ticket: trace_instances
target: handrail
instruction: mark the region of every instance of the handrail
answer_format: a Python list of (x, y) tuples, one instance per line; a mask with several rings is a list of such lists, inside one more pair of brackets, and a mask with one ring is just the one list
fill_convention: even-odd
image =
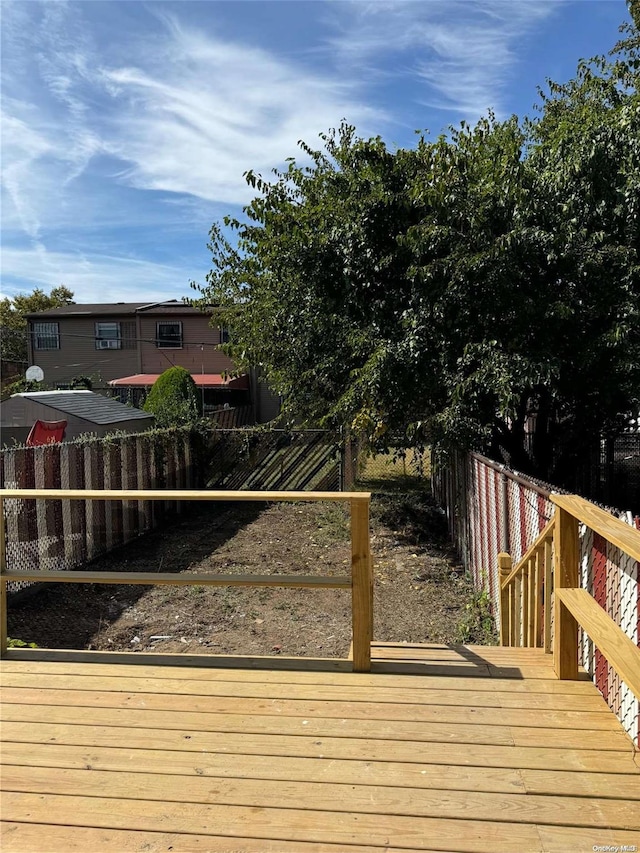
[(555, 515), (546, 525), (521, 559), (508, 576), (503, 581), (501, 578), (501, 586), (504, 587), (510, 583), (522, 569), (523, 566), (533, 557), (540, 546), (548, 539), (552, 536), (555, 524)]
[(632, 689), (625, 676), (631, 677), (632, 683), (638, 688), (637, 674), (640, 670), (640, 652), (630, 656), (629, 645), (634, 646), (625, 634), (627, 642), (621, 642), (617, 632), (611, 633), (611, 624), (624, 634), (586, 590), (580, 589), (579, 578), (580, 551), (579, 542), (579, 522), (584, 524), (635, 560), (640, 560), (640, 532), (583, 498), (573, 495), (553, 494), (549, 497), (556, 506), (557, 520), (554, 537), (555, 564), (554, 568), (555, 612), (554, 668), (558, 679), (578, 679), (578, 628), (580, 624), (587, 633), (595, 646), (600, 649), (611, 665)]
[(558, 590), (556, 594), (563, 605), (569, 610), (580, 625), (588, 634), (604, 656), (635, 695), (640, 699), (640, 650), (585, 589), (571, 589), (566, 588)]
[(561, 509), (567, 512), (574, 518), (583, 523), (637, 561), (640, 561), (640, 535), (634, 528), (587, 500), (575, 495), (562, 495), (554, 493), (550, 497), (551, 501)]
[(500, 643), (505, 646), (544, 647), (546, 652), (551, 652), (551, 600), (550, 593), (552, 581), (551, 562), (551, 543), (556, 521), (552, 518), (542, 530), (514, 568), (510, 555), (504, 553), (498, 554), (500, 597)]
[[(575, 495), (552, 494), (550, 498), (556, 508), (555, 514), (514, 568), (508, 554), (499, 554), (501, 645), (537, 645), (530, 640), (537, 631), (538, 609), (532, 616), (532, 608), (538, 608), (542, 599), (543, 612), (544, 649), (551, 652), (551, 597), (555, 594), (554, 612), (555, 636), (553, 647), (555, 672), (562, 679), (576, 679), (578, 675), (578, 627), (582, 627), (621, 677), (628, 676), (631, 664), (640, 672), (640, 654), (630, 640), (586, 590), (580, 589), (579, 578), (580, 547), (578, 524), (582, 523), (635, 560), (640, 561), (640, 533), (614, 516), (585, 499)], [(553, 537), (553, 571), (551, 564), (551, 537)], [(544, 581), (540, 569), (540, 558), (544, 566)], [(617, 630), (611, 634), (611, 625)], [(620, 648), (628, 650), (621, 654)]]
[(263, 502), (326, 501), (347, 503), (354, 500), (370, 500), (371, 492), (317, 492), (295, 491), (235, 491), (213, 490), (137, 490), (118, 489), (114, 490), (35, 488), (37, 489), (0, 489), (0, 499), (47, 499), (58, 500), (62, 499), (97, 500), (143, 500), (188, 501), (200, 500), (209, 501), (259, 501)]
[[(331, 588), (352, 589), (353, 672), (369, 672), (371, 665), (371, 644), (373, 637), (373, 584), (369, 524), (370, 492), (230, 491), (188, 490), (90, 490), (46, 489), (0, 489), (0, 657), (7, 657), (7, 584), (12, 581), (61, 582), (83, 583), (207, 585)], [(62, 571), (7, 571), (4, 501), (15, 499), (21, 500), (42, 499), (50, 500), (131, 501), (255, 501), (270, 502), (325, 501), (349, 503), (351, 511), (352, 576), (278, 575), (234, 575), (182, 573)]]

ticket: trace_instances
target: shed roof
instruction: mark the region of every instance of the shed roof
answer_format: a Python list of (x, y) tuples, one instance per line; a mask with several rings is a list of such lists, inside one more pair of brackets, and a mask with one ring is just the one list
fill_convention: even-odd
[(80, 418), (95, 424), (113, 424), (125, 421), (154, 419), (152, 414), (122, 404), (116, 400), (85, 390), (75, 390), (73, 391), (54, 391), (24, 392), (13, 396), (26, 398), (60, 412)]

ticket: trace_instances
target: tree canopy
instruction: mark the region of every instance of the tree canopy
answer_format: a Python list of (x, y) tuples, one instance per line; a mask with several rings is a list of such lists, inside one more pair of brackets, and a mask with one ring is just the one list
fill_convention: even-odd
[(157, 425), (161, 427), (170, 427), (191, 424), (200, 417), (199, 399), (194, 379), (184, 367), (174, 366), (163, 372), (154, 383), (142, 408), (155, 416)]
[(26, 315), (74, 303), (74, 293), (63, 284), (52, 289), (48, 294), (38, 287), (31, 294), (18, 294), (12, 298), (6, 297), (0, 299), (0, 327), (2, 339), (2, 359), (23, 362), (28, 361), (28, 338)]
[(488, 449), (525, 471), (549, 477), (598, 435), (614, 428), (640, 404), (640, 97), (637, 84), (640, 72), (639, 5), (629, 5), (634, 21), (609, 57), (580, 63), (575, 78), (565, 84), (548, 83), (536, 118), (499, 120), (490, 114), (473, 127), (463, 124), (435, 140), (421, 135), (414, 149), (391, 152), (380, 138), (361, 139), (347, 123), (321, 137), (320, 151), (300, 142), (308, 163), (300, 164), (293, 158), (269, 180), (248, 171), (246, 178), (257, 194), (240, 219), (227, 218), (210, 231), (213, 267), (202, 290), (203, 301), (220, 305), (217, 320), (233, 330), (229, 352), (242, 366), (259, 365), (293, 417), (324, 426), (349, 424), (374, 445), (383, 445), (401, 434), (415, 441)]

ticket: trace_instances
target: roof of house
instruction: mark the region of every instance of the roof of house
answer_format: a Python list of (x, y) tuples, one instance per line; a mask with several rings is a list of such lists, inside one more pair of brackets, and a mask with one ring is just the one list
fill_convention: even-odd
[(205, 313), (199, 309), (176, 300), (164, 302), (109, 303), (91, 304), (71, 304), (61, 306), (44, 311), (30, 313), (26, 315), (31, 319), (43, 317), (50, 318), (63, 317), (112, 316), (134, 315), (140, 313), (201, 315)]
[(114, 424), (119, 422), (154, 418), (152, 414), (122, 404), (116, 400), (87, 390), (74, 390), (72, 391), (52, 391), (24, 392), (13, 396), (26, 398), (60, 412), (80, 418), (95, 424)]

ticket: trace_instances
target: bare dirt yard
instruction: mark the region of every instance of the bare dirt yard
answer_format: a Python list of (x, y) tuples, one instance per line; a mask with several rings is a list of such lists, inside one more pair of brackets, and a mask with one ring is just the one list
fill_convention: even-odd
[[(196, 586), (159, 586), (55, 584), (9, 604), (9, 637), (49, 648), (98, 649), (227, 654), (346, 657), (351, 640), (350, 593), (342, 590), (233, 588)], [(173, 523), (93, 562), (92, 570), (232, 573), (343, 574), (350, 572), (349, 514), (342, 505), (315, 503), (271, 504), (206, 504), (191, 507)], [(375, 495), (371, 512), (375, 591), (375, 640), (380, 641), (437, 642), (487, 642), (489, 638), (471, 586), (447, 541), (445, 523), (426, 490)]]

